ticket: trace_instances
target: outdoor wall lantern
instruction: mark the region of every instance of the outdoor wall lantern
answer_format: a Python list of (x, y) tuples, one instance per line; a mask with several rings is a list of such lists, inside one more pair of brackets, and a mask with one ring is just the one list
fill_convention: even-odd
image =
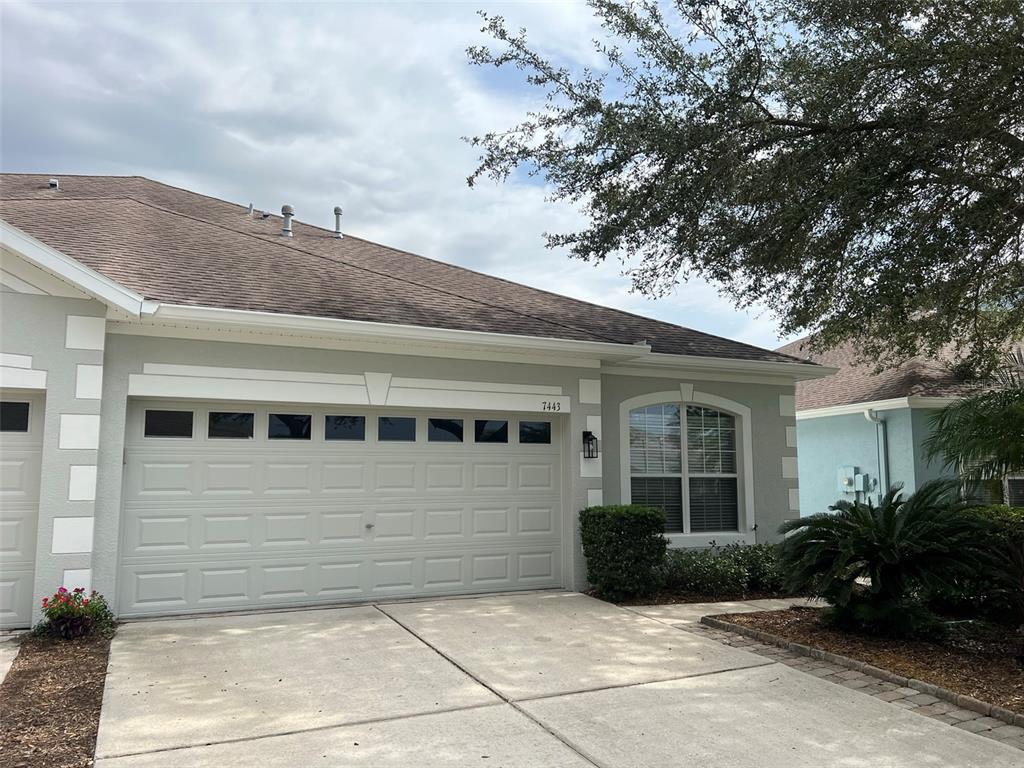
[(590, 459), (597, 459), (599, 454), (598, 440), (595, 434), (591, 431), (583, 431), (582, 435), (583, 447), (583, 458)]

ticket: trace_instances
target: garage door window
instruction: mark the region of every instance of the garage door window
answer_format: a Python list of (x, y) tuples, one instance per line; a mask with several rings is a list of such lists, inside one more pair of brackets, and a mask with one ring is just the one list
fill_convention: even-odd
[(519, 442), (522, 444), (551, 444), (551, 423), (546, 421), (519, 421)]
[(416, 419), (411, 417), (378, 417), (378, 441), (393, 441), (414, 442), (416, 438)]
[(508, 443), (508, 420), (475, 420), (475, 441), (478, 443), (499, 443), (503, 444)]
[(191, 438), (193, 434), (193, 411), (165, 410), (153, 410), (147, 409), (145, 413), (144, 426), (144, 435), (148, 438)]
[(208, 437), (213, 438), (242, 439), (252, 438), (254, 434), (254, 414), (242, 412), (210, 412), (208, 420)]
[(312, 419), (311, 415), (277, 414), (269, 414), (268, 439), (278, 439), (311, 440), (311, 425)]
[(0, 432), (28, 432), (29, 418), (29, 402), (15, 402), (5, 401), (0, 403)]
[(325, 440), (342, 440), (361, 441), (365, 440), (365, 416), (327, 415), (325, 419)]
[(462, 419), (452, 419), (430, 418), (428, 421), (428, 441), (433, 442), (452, 442), (459, 443), (463, 442), (464, 429)]

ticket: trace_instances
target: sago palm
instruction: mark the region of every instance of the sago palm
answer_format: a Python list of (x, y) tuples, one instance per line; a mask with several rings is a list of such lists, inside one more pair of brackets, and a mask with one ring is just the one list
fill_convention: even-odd
[[(855, 603), (878, 614), (903, 611), (916, 590), (949, 585), (954, 578), (974, 571), (983, 555), (984, 522), (963, 513), (956, 481), (938, 480), (924, 484), (917, 492), (905, 497), (900, 486), (895, 486), (877, 503), (840, 501), (830, 508), (834, 511), (788, 521), (779, 530), (787, 536), (782, 546), (782, 563), (788, 579), (788, 588), (795, 592), (807, 591), (824, 597), (841, 613)], [(862, 623), (871, 624), (866, 615)]]

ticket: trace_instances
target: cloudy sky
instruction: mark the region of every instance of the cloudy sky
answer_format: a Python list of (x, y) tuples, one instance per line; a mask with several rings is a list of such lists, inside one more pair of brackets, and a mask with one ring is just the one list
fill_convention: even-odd
[(485, 181), (470, 190), (464, 181), (475, 166), (476, 152), (460, 138), (510, 126), (542, 98), (515, 73), (469, 66), (465, 47), (485, 42), (477, 9), (503, 15), (512, 27), (526, 27), (532, 40), (545, 52), (572, 66), (598, 65), (591, 42), (600, 32), (587, 5), (569, 0), (507, 3), (467, 2), (263, 3), (3, 3), (0, 164), (5, 172), (138, 174), (274, 212), (285, 202), (295, 205), (298, 219), (333, 227), (332, 207), (343, 205), (345, 230), (360, 236), (539, 287), (769, 347), (780, 344), (770, 315), (738, 312), (709, 285), (694, 280), (655, 302), (631, 293), (620, 263), (591, 266), (545, 248), (542, 233), (571, 230), (581, 219), (570, 207), (545, 202), (544, 185), (524, 179), (500, 186)]

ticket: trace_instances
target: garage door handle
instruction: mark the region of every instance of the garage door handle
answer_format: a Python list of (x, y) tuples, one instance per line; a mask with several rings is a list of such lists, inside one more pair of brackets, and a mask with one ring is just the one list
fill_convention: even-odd
[(373, 529), (376, 526), (372, 523), (367, 523), (365, 526), (366, 529), (369, 530)]

